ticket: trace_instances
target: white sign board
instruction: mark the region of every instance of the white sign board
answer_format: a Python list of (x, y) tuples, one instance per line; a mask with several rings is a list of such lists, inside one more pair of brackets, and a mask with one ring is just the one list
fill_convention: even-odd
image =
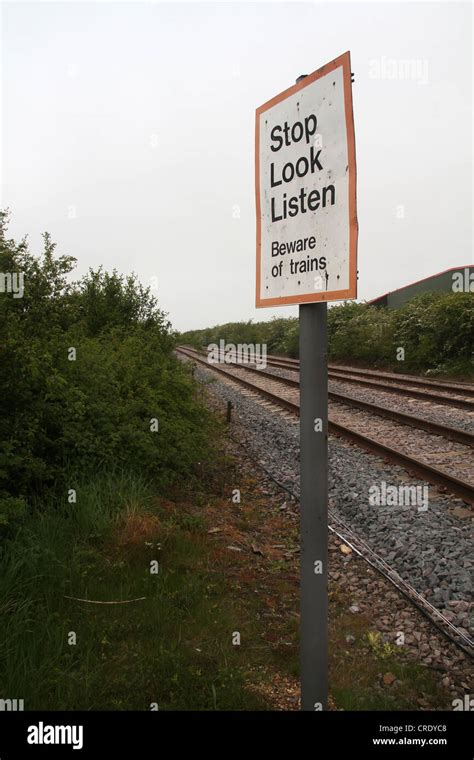
[(350, 56), (347, 52), (264, 104), (256, 111), (256, 196), (257, 218), (257, 266), (256, 307), (351, 299), (357, 296), (357, 250), (356, 175)]

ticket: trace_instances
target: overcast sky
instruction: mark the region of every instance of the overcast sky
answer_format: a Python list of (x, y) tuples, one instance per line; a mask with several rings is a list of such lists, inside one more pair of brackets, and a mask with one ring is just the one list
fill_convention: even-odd
[(364, 3), (312, 3), (2, 2), (2, 77), (1, 110), (2, 207), (9, 206), (13, 215), (9, 232), (18, 239), (28, 232), (33, 252), (39, 250), (42, 231), (49, 230), (60, 251), (77, 257), (79, 274), (99, 265), (122, 272), (135, 271), (143, 283), (152, 285), (176, 329), (196, 328), (233, 320), (295, 315), (298, 307), (255, 309), (255, 237), (254, 136), (255, 108), (289, 86), (300, 73), (310, 73), (347, 50), (351, 50), (358, 182), (359, 252), (359, 297), (365, 300), (444, 269), (472, 263), (472, 6), (468, 3)]

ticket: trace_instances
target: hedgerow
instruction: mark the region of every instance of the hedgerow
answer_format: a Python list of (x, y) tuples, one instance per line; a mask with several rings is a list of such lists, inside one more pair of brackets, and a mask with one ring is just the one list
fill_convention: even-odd
[[(397, 309), (387, 309), (364, 303), (348, 302), (330, 307), (328, 311), (328, 342), (330, 359), (342, 362), (352, 362), (399, 371), (466, 376), (472, 375), (472, 363), (474, 343), (474, 293), (429, 293), (418, 296)], [(179, 337), (180, 342), (201, 347), (223, 340), (227, 343), (266, 343), (268, 352), (298, 357), (299, 324), (296, 318), (284, 319), (280, 318), (264, 322), (252, 322), (230, 323), (209, 328), (182, 333)]]
[[(99, 471), (129, 471), (152, 480), (159, 489), (194, 475), (199, 462), (210, 454), (214, 422), (198, 398), (190, 373), (173, 355), (175, 338), (165, 313), (158, 307), (157, 300), (135, 277), (90, 270), (79, 282), (72, 279), (75, 261), (71, 256), (57, 255), (49, 234), (45, 234), (43, 252), (34, 257), (25, 239), (18, 244), (6, 236), (8, 214), (3, 212), (0, 219), (0, 273), (24, 273), (24, 297), (16, 297), (5, 288), (0, 294), (0, 530), (21, 521), (41, 495), (51, 492), (67, 495), (77, 479)], [(157, 420), (158, 431), (151, 430), (153, 418)]]

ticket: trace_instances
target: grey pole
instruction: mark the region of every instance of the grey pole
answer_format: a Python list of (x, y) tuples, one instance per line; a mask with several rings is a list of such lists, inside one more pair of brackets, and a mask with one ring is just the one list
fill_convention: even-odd
[[(328, 517), (327, 504), (328, 482), (328, 453), (327, 442), (328, 418), (327, 332), (327, 302), (299, 305), (300, 414), (300, 652), (301, 708), (307, 711), (327, 709), (328, 689)], [(302, 75), (296, 79), (296, 84), (307, 76)]]
[(327, 629), (328, 607), (327, 583), (328, 575), (328, 519), (327, 502), (328, 480), (328, 450), (327, 445), (328, 415), (327, 338), (327, 302), (299, 305), (300, 407), (300, 656), (301, 702), (302, 710), (323, 710), (327, 708), (328, 688), (328, 633)]

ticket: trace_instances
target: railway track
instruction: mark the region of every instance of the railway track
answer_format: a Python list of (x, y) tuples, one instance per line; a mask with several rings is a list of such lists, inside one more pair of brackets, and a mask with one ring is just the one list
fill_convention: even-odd
[[(474, 411), (474, 385), (466, 383), (455, 383), (421, 378), (408, 375), (391, 373), (373, 370), (368, 370), (328, 364), (328, 378), (347, 383), (359, 385), (379, 390), (432, 402)], [(269, 355), (265, 358), (268, 366), (299, 372), (299, 360)], [(205, 350), (198, 352), (206, 355)]]
[[(339, 515), (329, 508), (329, 530), (336, 535), (357, 554), (395, 586), (406, 599), (420, 610), (431, 623), (448, 639), (470, 656), (474, 657), (474, 642), (454, 624), (407, 580), (403, 578), (397, 570), (379, 554)], [(226, 377), (230, 381), (246, 389), (245, 395), (249, 395), (255, 398), (255, 394), (262, 396), (271, 405), (276, 404), (292, 414), (299, 412), (299, 404), (295, 401), (278, 395), (275, 387), (272, 391), (267, 388), (259, 387), (247, 377), (252, 373), (261, 373), (261, 370), (252, 369), (245, 380), (237, 367), (230, 365), (231, 369), (209, 364), (202, 355), (186, 348), (179, 348), (179, 353)], [(244, 443), (236, 439), (234, 440), (246, 449), (247, 453), (261, 469), (283, 489), (289, 493), (297, 502), (300, 495), (275, 478), (259, 459), (255, 458)], [(372, 441), (375, 445), (373, 452), (393, 461), (387, 454), (386, 448)], [(297, 393), (297, 381), (292, 379), (291, 383), (280, 384), (292, 389), (293, 394)], [(424, 473), (423, 478), (433, 483), (427, 475), (424, 463), (419, 462), (419, 471)], [(340, 432), (353, 441), (353, 432), (346, 429)], [(330, 431), (339, 433), (339, 427), (330, 422)], [(271, 380), (277, 383), (281, 378), (270, 375)], [(469, 446), (472, 446), (472, 436), (469, 436)], [(469, 490), (472, 496), (472, 485), (468, 484)], [(415, 472), (414, 467), (407, 467), (410, 471)], [(366, 449), (372, 447), (362, 446)], [(270, 378), (264, 378), (269, 382)]]
[[(413, 415), (400, 412), (384, 406), (363, 401), (337, 392), (328, 391), (328, 399), (354, 408), (359, 409), (420, 429), (469, 446), (474, 448), (474, 435), (461, 429), (441, 424)], [(245, 370), (267, 378), (277, 380), (283, 384), (299, 389), (299, 380), (275, 375), (262, 369), (258, 369), (246, 364)]]
[[(357, 369), (356, 374), (366, 377), (370, 377), (381, 378), (388, 381), (393, 381), (409, 385), (451, 391), (465, 396), (474, 397), (474, 386), (467, 383), (456, 383), (412, 376), (408, 375), (384, 372), (362, 369)], [(330, 365), (331, 369), (340, 373), (347, 374), (354, 374), (354, 368), (348, 367), (341, 365)]]
[[(439, 630), (448, 640), (453, 642), (472, 658), (474, 657), (474, 642), (466, 636), (432, 604), (422, 595), (361, 538), (352, 528), (330, 509), (328, 509), (329, 525), (329, 531), (335, 535), (380, 574), (385, 578)], [(297, 504), (299, 501), (299, 495), (275, 478), (269, 470), (259, 461), (254, 457), (242, 441), (231, 436), (235, 443), (242, 447), (254, 466), (262, 470), (280, 488), (290, 495)]]
[[(335, 364), (328, 364), (328, 370), (346, 374), (356, 374), (362, 376), (377, 378), (388, 381), (394, 381), (398, 383), (450, 391), (471, 397), (474, 397), (474, 384), (462, 381), (453, 382), (442, 380), (421, 377), (407, 374), (390, 372), (382, 370), (367, 369)], [(299, 360), (287, 357), (281, 357), (273, 355), (267, 355), (267, 363), (276, 366), (292, 369), (299, 369)]]
[[(328, 365), (328, 378), (351, 384), (354, 384), (432, 402), (474, 411), (474, 386), (469, 384), (453, 383), (432, 380), (371, 370), (358, 369), (336, 365)], [(267, 356), (267, 365), (297, 372), (299, 371), (299, 360)]]
[[(329, 392), (331, 402), (331, 413), (329, 421), (329, 432), (348, 439), (368, 451), (403, 467), (418, 477), (459, 497), (470, 504), (474, 504), (474, 484), (468, 479), (472, 468), (472, 448), (474, 444), (474, 436), (467, 432), (346, 396), (337, 393)], [(229, 364), (225, 366), (208, 363), (201, 353), (187, 347), (179, 347), (178, 351), (199, 363), (250, 390), (291, 413), (299, 414), (299, 384), (297, 379), (281, 378), (270, 373), (247, 366)], [(407, 443), (407, 426), (429, 435), (421, 448), (423, 455), (414, 456)], [(439, 444), (444, 438), (458, 444), (449, 450)], [(376, 428), (382, 440), (366, 435), (367, 428)], [(440, 459), (448, 469), (443, 469), (430, 463), (430, 459)], [(396, 441), (397, 447), (386, 444), (387, 438)], [(438, 445), (433, 442), (433, 436), (437, 436)], [(382, 419), (383, 424), (373, 421)], [(456, 463), (458, 472), (453, 473)], [(257, 383), (255, 375), (260, 375)], [(416, 441), (416, 449), (421, 445)], [(391, 427), (384, 421), (390, 421)], [(359, 419), (354, 418), (358, 413)]]

